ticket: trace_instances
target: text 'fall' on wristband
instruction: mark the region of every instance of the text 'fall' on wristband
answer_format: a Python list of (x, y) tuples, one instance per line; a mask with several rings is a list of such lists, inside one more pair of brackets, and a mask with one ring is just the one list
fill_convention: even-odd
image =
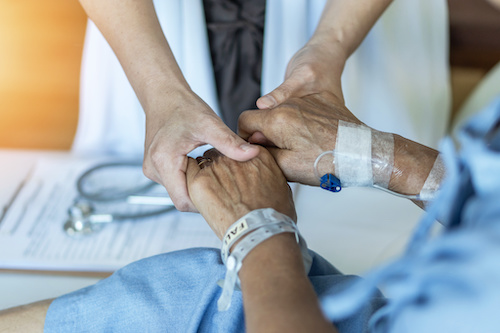
[[(222, 294), (218, 301), (218, 308), (220, 312), (229, 309), (234, 290), (239, 284), (238, 273), (242, 266), (245, 257), (257, 246), (266, 240), (276, 235), (283, 233), (294, 233), (300, 248), (306, 273), (309, 272), (312, 262), (312, 258), (307, 249), (307, 244), (300, 234), (294, 221), (287, 216), (278, 212), (271, 208), (255, 210), (247, 214), (234, 223), (227, 231), (222, 240), (221, 257), (227, 269), (225, 278), (222, 284)], [(234, 245), (234, 250), (230, 250)]]

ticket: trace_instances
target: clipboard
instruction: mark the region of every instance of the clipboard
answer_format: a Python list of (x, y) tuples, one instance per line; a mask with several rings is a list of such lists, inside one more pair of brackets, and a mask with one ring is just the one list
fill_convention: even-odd
[(220, 241), (199, 214), (179, 212), (175, 211), (137, 221), (128, 220), (110, 224), (94, 235), (77, 239), (67, 235), (62, 227), (67, 217), (67, 210), (77, 196), (76, 181), (80, 174), (91, 166), (103, 161), (103, 157), (93, 158), (81, 158), (72, 156), (68, 158), (39, 159), (30, 175), (20, 187), (0, 223), (0, 271), (79, 276), (106, 277), (116, 270), (134, 261), (157, 254), (195, 247), (220, 247)]

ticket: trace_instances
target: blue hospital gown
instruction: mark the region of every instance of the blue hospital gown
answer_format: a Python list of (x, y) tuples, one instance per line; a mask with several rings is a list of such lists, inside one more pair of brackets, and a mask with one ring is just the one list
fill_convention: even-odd
[[(154, 256), (135, 262), (117, 271), (110, 277), (101, 281), (94, 285), (58, 298), (52, 303), (47, 314), (45, 324), (45, 332), (202, 332), (241, 332), (245, 331), (241, 292), (234, 292), (231, 306), (228, 311), (222, 312), (217, 311), (217, 302), (222, 290), (216, 283), (225, 276), (225, 267), (221, 262), (219, 249), (196, 248)], [(343, 275), (324, 259), (313, 253), (313, 262), (309, 276), (317, 294), (334, 293), (343, 289), (358, 277)], [(379, 293), (358, 312), (339, 321), (338, 325), (346, 332), (364, 332), (371, 314), (384, 303), (385, 299)]]
[[(447, 168), (447, 177), (436, 200), (428, 208), (428, 212), (416, 230), (405, 254), (399, 259), (360, 278), (343, 275), (319, 255), (312, 253), (314, 260), (309, 276), (327, 317), (338, 326), (340, 332), (500, 332), (500, 201), (500, 97), (482, 113), (471, 120), (461, 131), (461, 149), (456, 153), (450, 140), (443, 142), (442, 150)], [(51, 304), (46, 317), (45, 332), (244, 332), (244, 322), (241, 293), (236, 292), (230, 309), (226, 312), (218, 312), (216, 302), (222, 291), (216, 282), (226, 274), (217, 249), (189, 249), (187, 250), (159, 255), (130, 264), (97, 284), (58, 298)], [(437, 237), (429, 237), (430, 229), (436, 218), (447, 228)], [(381, 287), (388, 299), (383, 298), (377, 288)]]

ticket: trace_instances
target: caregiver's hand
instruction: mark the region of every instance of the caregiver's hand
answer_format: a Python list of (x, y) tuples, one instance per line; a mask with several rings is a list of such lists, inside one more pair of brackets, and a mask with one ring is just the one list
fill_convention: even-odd
[(334, 94), (343, 100), (340, 79), (347, 55), (343, 50), (334, 43), (330, 43), (326, 38), (318, 37), (314, 37), (301, 49), (295, 54), (288, 64), (284, 82), (273, 91), (257, 100), (257, 105), (259, 109), (267, 109), (275, 107), (281, 104), (292, 97), (304, 97), (304, 96), (325, 91)]
[(306, 45), (295, 54), (289, 63), (287, 68), (284, 82), (272, 92), (258, 99), (257, 103), (258, 109), (268, 109), (277, 106), (293, 97), (302, 97), (314, 93), (329, 92), (335, 94), (341, 101), (343, 98), (340, 79), (346, 61), (359, 45), (378, 18), (392, 1), (390, 0), (360, 0), (356, 1), (342, 0), (330, 0), (326, 2), (320, 21), (313, 35)]
[(182, 91), (171, 92), (162, 98), (158, 97), (154, 101), (155, 105), (148, 105), (146, 127), (145, 157), (143, 167), (145, 175), (149, 178), (165, 186), (177, 209), (183, 211), (196, 211), (188, 194), (186, 179), (186, 171), (188, 164), (187, 154), (195, 148), (207, 143), (212, 145), (229, 158), (239, 161), (244, 161), (254, 158), (259, 152), (258, 148), (247, 143), (228, 128), (216, 114), (211, 110), (209, 106), (194, 93)]
[(291, 191), (282, 172), (271, 155), (266, 149), (259, 147), (259, 155), (255, 158), (246, 162), (237, 162), (221, 154), (215, 150), (210, 150), (205, 153), (203, 158), (198, 158), (198, 162), (192, 158), (188, 159), (187, 174), (187, 181), (190, 196), (194, 204), (218, 237), (222, 238), (229, 227), (237, 220), (251, 211), (263, 208), (272, 208), (296, 220), (296, 215)]
[(223, 123), (214, 113), (191, 89), (177, 63), (163, 32), (157, 17), (153, 1), (115, 0), (79, 0), (86, 12), (102, 33), (117, 56), (146, 114), (146, 132), (144, 170), (146, 176), (166, 187), (177, 209), (184, 211), (194, 211), (195, 209), (188, 195), (186, 182), (187, 154), (193, 149), (206, 143), (211, 144), (229, 157), (238, 160), (247, 160), (256, 156), (259, 151), (247, 144), (227, 127)]
[[(325, 92), (318, 94), (314, 94), (299, 98), (291, 98), (277, 107), (269, 110), (258, 110), (246, 111), (239, 117), (239, 134), (250, 142), (265, 145), (274, 157), (288, 180), (310, 185), (319, 185), (319, 180), (315, 177), (313, 165), (315, 160), (322, 152), (331, 150), (335, 148), (337, 129), (339, 120), (357, 124), (362, 124), (344, 105), (342, 99), (330, 93)], [(320, 170), (325, 167), (331, 169), (331, 164), (325, 166), (321, 164)], [(333, 172), (329, 169), (326, 172)]]

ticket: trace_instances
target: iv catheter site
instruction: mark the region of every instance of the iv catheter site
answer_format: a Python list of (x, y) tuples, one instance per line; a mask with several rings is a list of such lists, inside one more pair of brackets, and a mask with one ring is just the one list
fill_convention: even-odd
[(418, 202), (427, 202), (435, 196), (445, 174), (443, 164), (438, 151), (396, 134), (384, 132), (370, 127), (359, 120), (343, 103), (337, 96), (327, 93), (320, 93), (288, 101), (282, 105), (271, 110), (261, 111), (246, 111), (240, 118), (240, 135), (252, 142), (268, 147), (289, 181), (315, 186), (321, 185), (323, 176), (330, 174), (339, 179), (341, 187), (374, 187)]
[[(427, 201), (434, 199), (445, 173), (443, 162), (439, 155), (432, 149), (390, 133), (386, 133), (373, 130), (366, 126), (339, 121), (335, 149), (321, 153), (314, 163), (314, 173), (321, 183), (321, 187), (336, 192), (342, 187), (356, 187), (371, 186), (389, 193), (412, 200)], [(325, 185), (327, 174), (333, 174), (340, 183), (333, 190)], [(322, 158), (330, 160), (330, 165), (323, 165), (323, 173), (318, 169)]]

